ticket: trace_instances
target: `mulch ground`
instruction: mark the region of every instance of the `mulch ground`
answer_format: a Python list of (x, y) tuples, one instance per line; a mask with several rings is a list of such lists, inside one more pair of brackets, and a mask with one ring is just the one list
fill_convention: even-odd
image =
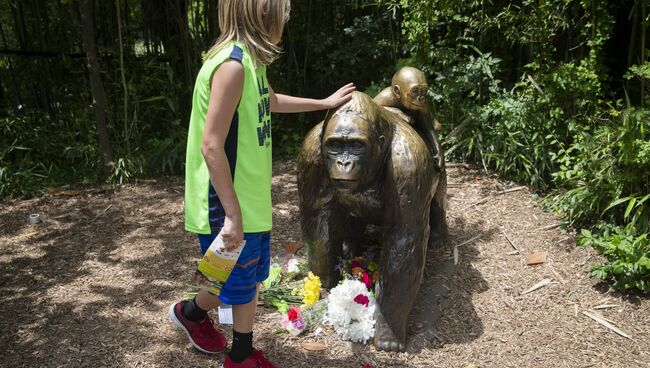
[[(275, 333), (280, 317), (273, 310), (260, 308), (254, 343), (274, 361), (286, 367), (362, 367), (366, 362), (378, 367), (594, 367), (650, 367), (650, 300), (644, 296), (619, 294), (586, 274), (590, 264), (601, 260), (592, 250), (576, 247), (574, 235), (561, 232), (556, 217), (541, 210), (538, 199), (527, 189), (503, 192), (516, 186), (461, 165), (449, 169), (449, 246), (428, 252), (424, 281), (410, 323), (407, 353), (379, 353), (371, 346), (340, 341), (327, 326), (317, 337), (313, 333), (298, 337)], [(76, 196), (50, 195), (30, 200), (0, 201), (0, 367), (217, 367), (224, 356), (211, 356), (194, 351), (183, 335), (168, 322), (167, 307), (185, 292), (200, 252), (196, 237), (183, 231), (182, 182), (179, 178), (123, 186), (117, 190), (84, 189)], [(279, 256), (287, 244), (300, 241), (295, 162), (276, 162), (274, 169), (274, 228), (271, 250)], [(581, 313), (602, 305), (610, 306), (596, 311), (632, 338), (627, 340)], [(526, 259), (536, 251), (549, 252), (545, 263), (528, 267)], [(320, 342), (328, 346), (324, 352), (308, 352), (301, 347), (301, 342)], [(546, 278), (552, 283), (526, 294), (521, 293)], [(40, 213), (43, 223), (29, 226), (29, 213)]]

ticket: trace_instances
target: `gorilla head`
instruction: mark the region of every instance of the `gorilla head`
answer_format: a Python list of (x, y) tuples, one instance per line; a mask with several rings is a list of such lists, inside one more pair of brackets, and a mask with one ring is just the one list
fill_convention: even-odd
[(386, 155), (387, 145), (392, 135), (390, 127), (382, 117), (383, 111), (371, 98), (363, 93), (354, 92), (351, 100), (327, 116), (324, 122), (321, 139), (321, 150), (329, 176), (336, 189), (354, 191), (361, 190), (374, 180), (381, 168)]
[(414, 111), (425, 111), (427, 107), (426, 104), (428, 93), (428, 86), (426, 78), (423, 72), (416, 68), (410, 67), (401, 67), (394, 75), (391, 83), (392, 87), (391, 88), (395, 99), (400, 102), (404, 108)]

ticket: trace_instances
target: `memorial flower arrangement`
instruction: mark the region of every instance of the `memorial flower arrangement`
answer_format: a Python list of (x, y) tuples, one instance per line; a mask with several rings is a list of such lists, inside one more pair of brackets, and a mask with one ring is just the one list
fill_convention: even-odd
[(294, 258), (289, 259), (283, 266), (275, 265), (271, 267), (270, 276), (264, 283), (260, 295), (260, 299), (265, 305), (275, 307), (282, 315), (280, 322), (281, 331), (285, 331), (296, 336), (318, 324), (325, 322), (333, 326), (337, 334), (344, 340), (365, 343), (374, 336), (375, 328), (374, 314), (376, 307), (374, 295), (372, 291), (378, 279), (377, 265), (359, 257), (352, 260), (342, 262), (340, 268), (344, 281), (339, 285), (331, 290), (330, 297), (324, 300), (320, 300), (320, 294), (321, 282), (320, 278), (307, 270), (306, 263), (302, 263)]
[(379, 277), (378, 267), (376, 263), (368, 261), (362, 257), (358, 257), (344, 263), (344, 265), (341, 269), (341, 273), (344, 278), (349, 278), (361, 281), (370, 290), (374, 290), (374, 287)]
[(311, 272), (309, 272), (307, 277), (304, 280), (303, 288), (299, 293), (303, 298), (303, 304), (306, 306), (310, 306), (317, 302), (320, 298), (320, 292), (321, 282), (319, 277), (315, 275)]
[(302, 310), (298, 307), (295, 306), (288, 309), (287, 313), (283, 315), (281, 323), (282, 328), (291, 334), (297, 336), (305, 330), (306, 326), (302, 316)]
[(347, 278), (341, 284), (332, 289), (328, 300), (327, 309), (325, 316), (325, 322), (333, 326), (337, 334), (344, 340), (365, 343), (374, 336), (375, 328), (375, 323), (374, 316), (376, 305), (374, 296), (368, 289), (365, 283), (357, 279)]

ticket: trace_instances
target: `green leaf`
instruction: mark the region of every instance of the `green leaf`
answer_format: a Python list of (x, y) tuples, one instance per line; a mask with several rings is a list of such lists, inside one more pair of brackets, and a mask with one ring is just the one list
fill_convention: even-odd
[(610, 204), (603, 212), (602, 210), (601, 216), (610, 209), (616, 206), (629, 200), (631, 197), (627, 196), (629, 197), (620, 198), (610, 203)]
[(631, 197), (630, 201), (624, 214), (624, 218), (627, 219), (629, 216), (636, 202), (636, 198), (635, 197)]
[(279, 312), (283, 313), (287, 313), (288, 309), (289, 311), (289, 306), (287, 302), (281, 299), (275, 299), (270, 303), (275, 307), (276, 307)]

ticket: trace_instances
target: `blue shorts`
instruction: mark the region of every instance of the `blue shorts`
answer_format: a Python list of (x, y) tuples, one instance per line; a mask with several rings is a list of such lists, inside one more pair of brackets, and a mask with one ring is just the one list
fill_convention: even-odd
[[(219, 299), (225, 304), (236, 305), (245, 304), (253, 300), (257, 292), (257, 284), (268, 278), (270, 266), (270, 232), (262, 232), (260, 233), (245, 233), (244, 236), (246, 243), (234, 269), (225, 284), (219, 295)], [(212, 242), (216, 237), (217, 233), (212, 234), (198, 234), (202, 253), (206, 252)]]

